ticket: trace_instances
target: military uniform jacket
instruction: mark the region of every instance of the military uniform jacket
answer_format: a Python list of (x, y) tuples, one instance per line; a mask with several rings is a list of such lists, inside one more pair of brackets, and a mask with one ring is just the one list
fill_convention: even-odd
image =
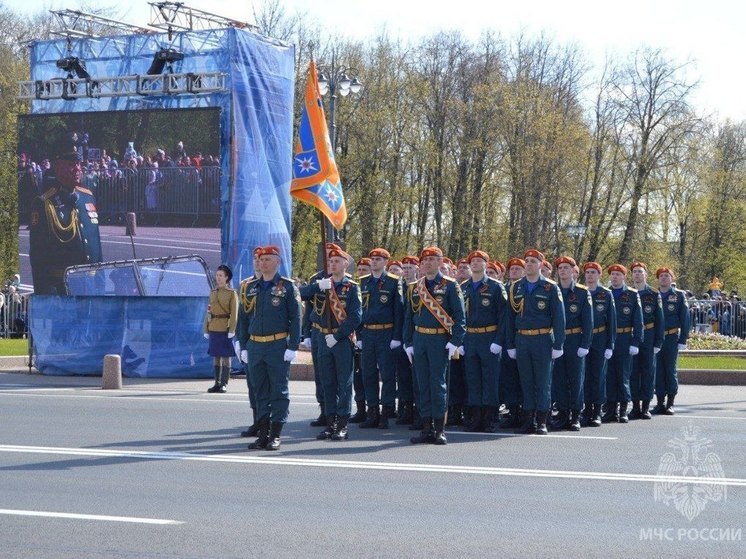
[[(579, 347), (589, 349), (591, 345), (592, 341), (594, 323), (593, 320), (593, 305), (588, 288), (584, 285), (576, 283), (574, 279), (566, 292), (560, 285), (560, 289), (563, 296), (565, 315), (565, 331), (581, 327)], [(567, 335), (578, 335), (576, 334), (566, 334)]]
[(690, 316), (688, 303), (684, 291), (677, 289), (672, 289), (667, 292), (659, 292), (662, 301), (664, 321), (664, 332), (674, 328), (679, 328), (678, 344), (686, 345), (690, 328)]
[[(455, 279), (444, 276), (438, 273), (432, 282), (426, 281), (427, 290), (454, 321), (450, 334), (450, 343), (458, 347), (462, 345), (465, 332), (465, 318), (464, 303), (459, 285)], [(416, 326), (437, 329), (443, 327), (428, 308), (424, 306), (417, 291), (418, 281), (408, 284), (405, 305), (404, 328), (403, 334), (405, 346), (411, 346)]]
[(532, 292), (528, 291), (528, 281), (525, 277), (511, 284), (508, 295), (509, 305), (506, 326), (506, 349), (516, 349), (515, 337), (518, 330), (529, 330), (551, 328), (553, 339), (553, 349), (562, 349), (565, 338), (565, 316), (562, 296), (557, 283), (540, 275)]
[(237, 296), (235, 291), (231, 287), (214, 288), (210, 294), (204, 326), (204, 332), (222, 332), (235, 333), (238, 319), (237, 312)]
[(619, 330), (632, 328), (630, 345), (640, 346), (643, 342), (643, 330), (642, 309), (640, 299), (637, 290), (629, 287), (625, 283), (618, 295), (612, 290), (616, 312), (617, 322), (617, 340), (620, 334)]
[(502, 347), (505, 343), (505, 324), (507, 309), (507, 297), (505, 289), (502, 283), (485, 275), (481, 281), (475, 286), (471, 279), (461, 283), (461, 288), (465, 302), (466, 328), (472, 328), (496, 326), (497, 330), (493, 334), (494, 338), (493, 342)]
[(64, 294), (59, 292), (63, 283), (64, 270), (70, 266), (102, 262), (102, 253), (95, 199), (91, 191), (82, 187), (76, 187), (72, 193), (63, 192), (55, 179), (47, 182), (46, 191), (32, 201), (29, 224), (30, 232), (30, 258), (36, 294)]
[(664, 319), (661, 298), (659, 292), (646, 283), (644, 288), (638, 291), (642, 307), (642, 312), (644, 327), (644, 346), (662, 347), (664, 338)]
[(380, 278), (375, 278), (372, 274), (363, 276), (359, 280), (362, 302), (362, 318), (361, 327), (357, 330), (362, 330), (362, 326), (366, 324), (393, 324), (392, 340), (401, 340), (403, 324), (403, 298), (400, 277), (385, 271)]
[(310, 319), (324, 329), (329, 328), (338, 330), (333, 335), (338, 342), (352, 335), (360, 324), (362, 317), (362, 306), (359, 285), (346, 274), (341, 282), (333, 282), (333, 288), (346, 312), (346, 319), (339, 324), (333, 312), (327, 308), (328, 304), (326, 293), (320, 290), (316, 281), (305, 287), (301, 292), (301, 297), (311, 299), (313, 307)]
[[(598, 350), (613, 349), (615, 344), (617, 323), (615, 303), (612, 291), (600, 285), (597, 285), (596, 291), (591, 293), (589, 290), (593, 307), (593, 318), (594, 330), (598, 330), (593, 334), (592, 343), (592, 347)], [(600, 327), (605, 329), (599, 332)]]
[(275, 334), (288, 333), (287, 348), (294, 351), (298, 349), (301, 332), (301, 300), (299, 290), (291, 278), (282, 277), (278, 272), (266, 287), (260, 278), (251, 278), (241, 283), (238, 300), (239, 304), (239, 324), (237, 336), (241, 347), (245, 349), (250, 336), (270, 336)]

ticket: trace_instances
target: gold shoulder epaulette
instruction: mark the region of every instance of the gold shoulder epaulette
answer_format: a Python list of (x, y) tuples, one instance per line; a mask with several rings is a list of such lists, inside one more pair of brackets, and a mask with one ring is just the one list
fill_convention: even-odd
[(284, 281), (291, 282), (289, 283), (294, 283), (294, 280), (291, 278), (283, 276), (281, 276), (281, 279)]
[(578, 287), (582, 289), (588, 290), (588, 287), (585, 285), (580, 283), (576, 283), (576, 287)]
[(360, 276), (358, 279), (358, 281), (362, 281), (362, 280), (367, 278), (371, 276), (371, 274), (367, 274)]
[(401, 280), (401, 276), (397, 275), (387, 271), (387, 276), (398, 281), (400, 278)]
[(630, 287), (628, 285), (628, 290), (635, 293), (638, 293), (638, 290), (636, 288)]
[(76, 186), (75, 188), (76, 190), (88, 195), (91, 195), (92, 197), (93, 193), (90, 190), (80, 186)]
[(547, 278), (545, 277), (546, 282), (555, 285), (557, 285), (557, 282), (549, 278)]
[(43, 201), (45, 201), (52, 197), (57, 191), (56, 187), (51, 187), (46, 191), (39, 196)]

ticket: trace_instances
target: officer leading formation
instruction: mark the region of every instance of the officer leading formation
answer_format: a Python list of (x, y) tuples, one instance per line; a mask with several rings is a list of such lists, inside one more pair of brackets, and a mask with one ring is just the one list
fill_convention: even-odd
[[(510, 428), (520, 434), (546, 435), (550, 429), (575, 431), (608, 423), (652, 418), (654, 414), (672, 415), (678, 387), (677, 356), (686, 346), (690, 325), (686, 294), (674, 287), (674, 271), (664, 266), (655, 271), (658, 288), (649, 285), (647, 264), (634, 261), (629, 270), (618, 262), (607, 267), (609, 288), (602, 285), (604, 269), (597, 261), (581, 265), (586, 284), (579, 283), (581, 267), (570, 256), (559, 256), (552, 265), (541, 251), (532, 248), (502, 264), (477, 248), (455, 265), (434, 245), (394, 262), (386, 248), (375, 248), (357, 262), (357, 282), (347, 271), (356, 261), (337, 244), (326, 243), (326, 271), (320, 271), (302, 288), (278, 274), (281, 256), (277, 246), (257, 247), (254, 253), (256, 274), (240, 283), (236, 314), (231, 309), (230, 270), (211, 296), (211, 307), (227, 307), (212, 316), (228, 322), (219, 328), (209, 328), (211, 351), (217, 346), (212, 330), (220, 330), (223, 351), (231, 332), (236, 329), (241, 361), (245, 364), (253, 424), (241, 436), (258, 436), (248, 449), (276, 450), (289, 412), (288, 384), (290, 365), (300, 344), (311, 350), (320, 415), (310, 425), (323, 427), (317, 439), (338, 442), (349, 439), (351, 422), (362, 428), (390, 429), (390, 420), (421, 432), (409, 440), (413, 444), (447, 445), (446, 425), (463, 424), (463, 431), (491, 433)], [(216, 368), (216, 391), (225, 391), (224, 372)], [(352, 416), (353, 385), (357, 413)], [(224, 291), (225, 306), (216, 298)], [(658, 405), (649, 409), (654, 395)], [(556, 269), (558, 282), (550, 278)]]

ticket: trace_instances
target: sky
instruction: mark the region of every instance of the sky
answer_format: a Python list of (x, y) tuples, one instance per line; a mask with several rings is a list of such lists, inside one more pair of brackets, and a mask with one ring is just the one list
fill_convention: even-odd
[[(623, 58), (643, 46), (662, 49), (667, 57), (681, 63), (691, 61), (690, 75), (700, 83), (692, 99), (700, 111), (719, 119), (746, 120), (746, 74), (743, 67), (743, 58), (746, 48), (746, 2), (731, 0), (626, 0), (622, 2), (579, 0), (374, 0), (281, 0), (288, 14), (299, 13), (313, 22), (322, 23), (330, 36), (339, 35), (353, 39), (367, 39), (385, 30), (393, 38), (411, 40), (443, 30), (458, 30), (471, 39), (477, 39), (482, 31), (489, 29), (508, 37), (520, 34), (536, 36), (542, 33), (560, 44), (575, 44), (583, 51), (591, 63), (600, 66), (607, 55)], [(188, 7), (252, 23), (252, 2), (248, 0), (185, 0)], [(2, 4), (22, 13), (31, 13), (46, 9), (81, 9), (79, 2), (52, 0), (0, 0)], [(151, 8), (145, 0), (130, 0), (130, 7), (120, 11), (122, 20), (139, 25), (150, 22)], [(112, 0), (87, 0), (87, 6), (112, 7)]]

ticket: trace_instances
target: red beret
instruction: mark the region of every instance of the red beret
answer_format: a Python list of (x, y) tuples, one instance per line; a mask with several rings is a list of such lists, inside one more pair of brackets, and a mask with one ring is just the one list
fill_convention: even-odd
[(334, 257), (339, 257), (347, 261), (349, 261), (348, 257), (349, 255), (345, 252), (342, 250), (332, 249), (328, 251), (328, 258), (330, 259)]
[(368, 257), (380, 257), (385, 259), (389, 259), (390, 257), (390, 253), (386, 250), (382, 248), (374, 248), (369, 252)]
[(668, 267), (661, 267), (656, 270), (656, 278), (657, 278), (663, 273), (667, 273), (671, 275), (672, 279), (676, 279), (673, 271)]
[(253, 254), (256, 258), (257, 257), (259, 256), (263, 248), (264, 247), (258, 246), (254, 249)]
[(541, 262), (541, 267), (544, 268), (548, 269), (551, 272), (553, 268), (550, 262), (546, 260), (545, 260)]
[(465, 265), (469, 266), (470, 264), (470, 260), (465, 258), (461, 258), (463, 259), (459, 259), (457, 263), (458, 266)]
[(366, 266), (370, 266), (371, 264), (371, 262), (369, 258), (367, 257), (361, 257), (357, 262), (357, 266), (363, 265)]
[(389, 267), (395, 266), (402, 267), (402, 262), (394, 260), (389, 263)]
[(506, 265), (508, 269), (512, 267), (513, 266), (519, 266), (525, 269), (525, 261), (522, 259), (516, 257), (509, 259)]
[(402, 260), (402, 264), (411, 264), (417, 266), (419, 265), (419, 258), (415, 256), (405, 256)]
[(479, 250), (473, 250), (467, 257), (468, 263), (469, 261), (470, 263), (473, 258), (481, 258), (487, 262), (489, 262), (489, 256), (486, 252)]
[[(443, 257), (443, 253), (441, 249), (437, 247), (427, 247), (422, 249), (421, 254), (420, 252), (419, 261), (426, 257), (430, 256)], [(446, 261), (450, 262), (449, 260), (445, 259)]]
[(584, 272), (588, 270), (589, 269), (593, 269), (597, 270), (600, 275), (603, 271), (601, 265), (596, 262), (592, 261), (584, 264), (583, 268)]
[(443, 257), (443, 263), (447, 264), (449, 266), (454, 266), (454, 265), (453, 261), (449, 258), (447, 257)]
[(506, 271), (506, 267), (500, 261), (494, 260), (491, 262), (490, 263), (494, 268), (502, 270), (504, 272)]
[(257, 255), (258, 257), (268, 255), (280, 256), (280, 251), (279, 247), (271, 245), (267, 245), (269, 246), (260, 247), (260, 250)]
[(530, 257), (535, 258), (541, 261), (545, 261), (545, 257), (544, 254), (539, 251), (535, 249), (530, 249), (526, 250), (523, 256), (524, 259)]
[(554, 263), (557, 268), (560, 264), (568, 264), (572, 267), (576, 267), (576, 263), (574, 259), (568, 256), (562, 256), (558, 258), (557, 258)]
[(647, 267), (645, 263), (638, 261), (637, 262), (633, 262), (630, 266), (629, 270), (634, 270), (635, 268), (640, 267), (646, 270), (647, 272)]
[(607, 268), (608, 273), (615, 272), (613, 271), (619, 272), (626, 276), (627, 274), (627, 270), (623, 265), (619, 264), (613, 264)]
[(334, 243), (328, 242), (326, 244), (326, 249), (327, 251), (332, 250), (336, 250), (340, 251), (342, 250), (340, 246)]

